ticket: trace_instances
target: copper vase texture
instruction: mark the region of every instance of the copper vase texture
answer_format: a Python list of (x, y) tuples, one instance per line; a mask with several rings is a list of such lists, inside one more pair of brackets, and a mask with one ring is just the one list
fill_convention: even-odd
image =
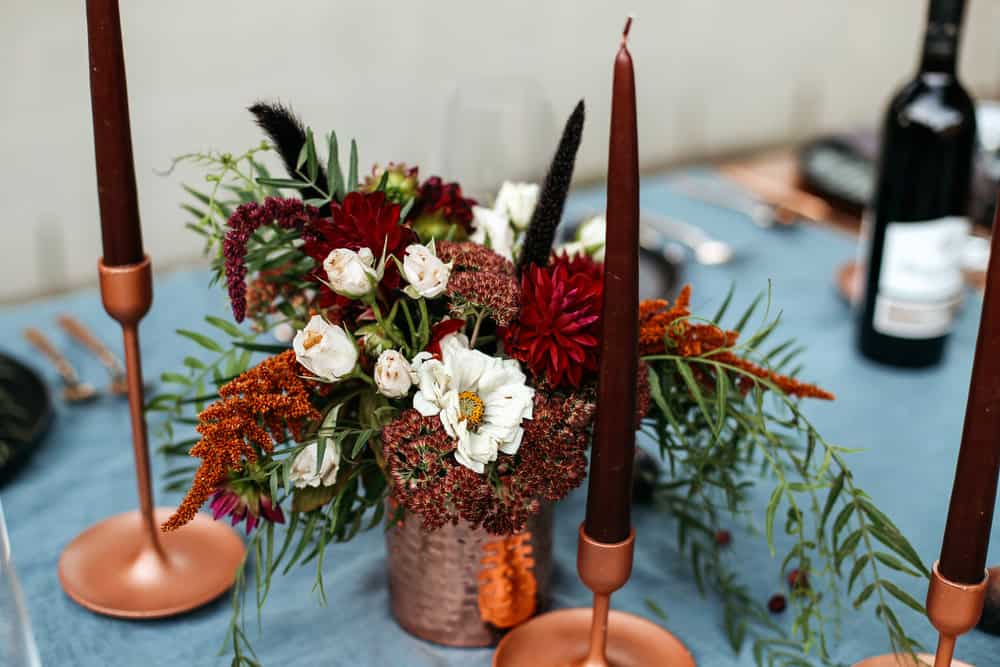
[(545, 502), (540, 512), (529, 520), (523, 532), (506, 537), (493, 535), (464, 521), (431, 531), (422, 528), (419, 518), (406, 514), (386, 532), (387, 561), (391, 610), (399, 625), (410, 634), (435, 643), (460, 647), (486, 647), (495, 645), (506, 630), (544, 610), (549, 603), (552, 571), (553, 505)]

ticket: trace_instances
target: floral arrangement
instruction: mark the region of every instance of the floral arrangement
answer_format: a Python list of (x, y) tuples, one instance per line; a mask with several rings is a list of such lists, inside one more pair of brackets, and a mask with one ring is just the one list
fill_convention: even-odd
[[(322, 567), (327, 546), (382, 523), (387, 511), (414, 515), (427, 530), (463, 520), (502, 537), (517, 534), (542, 503), (558, 501), (583, 481), (593, 418), (602, 291), (599, 233), (561, 250), (553, 248), (583, 127), (583, 103), (570, 116), (543, 185), (504, 183), (490, 208), (465, 196), (460, 185), (435, 176), (422, 180), (416, 167), (390, 163), (360, 178), (356, 145), (352, 140), (346, 174), (340, 164), (337, 135), (329, 134), (322, 163), (312, 134), (284, 107), (260, 104), (250, 108), (270, 140), (242, 154), (190, 154), (177, 159), (209, 166), (209, 192), (191, 189), (192, 230), (205, 237), (217, 280), (226, 284), (235, 323), (214, 317), (205, 318), (230, 344), (191, 329), (178, 332), (216, 355), (214, 361), (185, 357), (186, 372), (163, 375), (178, 391), (155, 396), (148, 409), (165, 412), (163, 453), (200, 459), (169, 472), (171, 488), (186, 489), (184, 501), (162, 529), (179, 530), (207, 502), (215, 518), (243, 524), (257, 563), (257, 606), (266, 598), (273, 574), (315, 560), (317, 593), (323, 598)], [(723, 595), (727, 634), (737, 651), (749, 633), (759, 664), (787, 664), (811, 655), (828, 662), (822, 595), (809, 583), (828, 577), (833, 598), (848, 563), (850, 586), (863, 582), (856, 607), (872, 598), (894, 646), (909, 651), (915, 646), (897, 621), (890, 600), (920, 609), (905, 591), (881, 574), (888, 569), (925, 577), (926, 570), (904, 537), (853, 482), (841, 447), (825, 442), (799, 409), (802, 398), (832, 399), (833, 395), (785, 370), (800, 350), (790, 341), (762, 349), (778, 323), (767, 308), (757, 332), (740, 338), (763, 299), (759, 298), (730, 330), (720, 326), (732, 296), (711, 320), (699, 320), (689, 311), (689, 286), (673, 302), (651, 301), (641, 304), (637, 429), (658, 446), (671, 478), (656, 483), (653, 499), (678, 525), (678, 548), (690, 556), (697, 581)], [(796, 616), (791, 629), (781, 624), (738, 581), (725, 558), (732, 522), (749, 515), (750, 489), (759, 478), (773, 484), (763, 529), (774, 552), (774, 533), (782, 529), (792, 540), (780, 566)], [(235, 664), (254, 664), (239, 617), (246, 582), (240, 576), (230, 635)], [(275, 148), (289, 177), (273, 178), (258, 157)], [(198, 437), (178, 438), (183, 425), (194, 426)], [(496, 618), (510, 617), (510, 609), (494, 609)], [(265, 331), (280, 343), (261, 343)]]

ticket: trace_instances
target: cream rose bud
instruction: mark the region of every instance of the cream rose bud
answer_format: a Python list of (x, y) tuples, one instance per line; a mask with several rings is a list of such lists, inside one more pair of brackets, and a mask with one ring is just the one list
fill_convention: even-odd
[(392, 398), (400, 398), (407, 395), (413, 383), (413, 372), (407, 359), (399, 352), (388, 348), (380, 354), (374, 367), (374, 378), (379, 392), (385, 396)]
[(289, 481), (297, 488), (330, 486), (335, 483), (341, 457), (341, 451), (335, 440), (327, 437), (322, 464), (317, 467), (318, 444), (314, 442), (301, 451), (294, 460), (289, 470)]
[(305, 327), (296, 334), (293, 340), (293, 346), (298, 362), (315, 375), (326, 380), (336, 381), (349, 374), (354, 370), (358, 359), (358, 348), (352, 336), (339, 326), (329, 324), (319, 315), (314, 315)]
[(494, 210), (507, 217), (514, 226), (519, 229), (525, 229), (528, 225), (538, 202), (540, 189), (539, 184), (511, 182), (503, 183), (497, 195), (494, 205)]
[(441, 261), (430, 248), (419, 244), (412, 244), (406, 248), (404, 258), (402, 263), (404, 276), (410, 285), (404, 290), (411, 298), (434, 298), (444, 293), (451, 273), (452, 264)]
[(360, 298), (370, 293), (378, 283), (379, 279), (378, 273), (375, 268), (375, 260), (371, 249), (366, 247), (356, 251), (344, 248), (339, 248), (330, 252), (322, 264), (332, 290), (337, 293), (350, 298)]

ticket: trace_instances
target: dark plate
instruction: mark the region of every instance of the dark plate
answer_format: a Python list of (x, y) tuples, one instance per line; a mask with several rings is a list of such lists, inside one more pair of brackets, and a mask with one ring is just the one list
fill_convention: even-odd
[(639, 301), (650, 299), (665, 299), (672, 300), (679, 286), (682, 267), (681, 262), (661, 252), (641, 248), (639, 258)]
[[(639, 260), (639, 301), (650, 299), (672, 299), (675, 295), (680, 283), (683, 267), (683, 253), (673, 253), (669, 251), (668, 240), (659, 236), (655, 231), (651, 230), (652, 245), (640, 247)], [(565, 242), (574, 237), (581, 220), (573, 220), (561, 228), (560, 239)]]
[(50, 392), (41, 378), (32, 370), (13, 358), (0, 353), (0, 485), (10, 479), (18, 467), (23, 464), (39, 445), (52, 420), (53, 412)]

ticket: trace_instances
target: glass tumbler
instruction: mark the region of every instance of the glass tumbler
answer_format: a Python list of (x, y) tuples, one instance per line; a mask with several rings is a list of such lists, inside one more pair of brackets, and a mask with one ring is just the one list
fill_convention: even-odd
[(40, 667), (40, 662), (21, 588), (15, 572), (2, 504), (0, 502), (0, 665), (7, 667)]

